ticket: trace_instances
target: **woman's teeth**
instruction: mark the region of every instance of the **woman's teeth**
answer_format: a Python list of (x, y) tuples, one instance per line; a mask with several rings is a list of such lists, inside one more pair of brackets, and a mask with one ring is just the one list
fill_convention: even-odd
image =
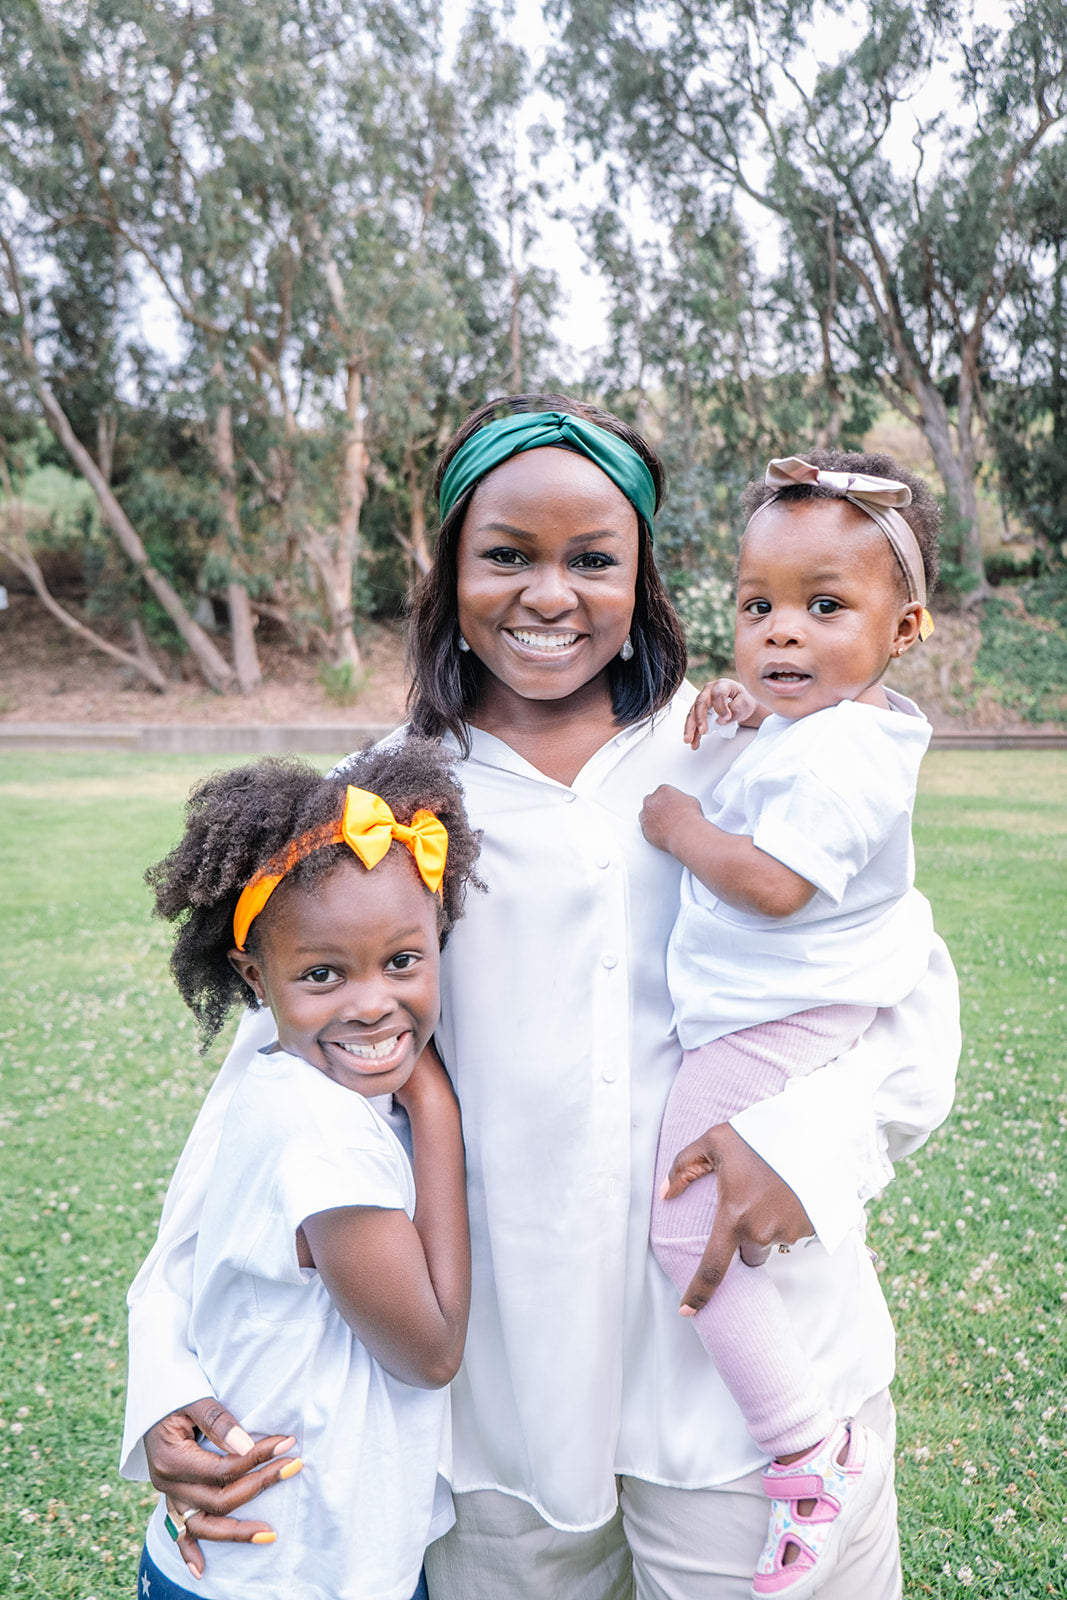
[(579, 637), (578, 632), (556, 633), (550, 634), (514, 629), (510, 631), (513, 638), (522, 645), (546, 652), (566, 648), (576, 642)]
[(373, 1061), (387, 1057), (395, 1051), (399, 1038), (398, 1034), (373, 1045), (359, 1045), (350, 1042), (334, 1041), (341, 1049), (361, 1060)]

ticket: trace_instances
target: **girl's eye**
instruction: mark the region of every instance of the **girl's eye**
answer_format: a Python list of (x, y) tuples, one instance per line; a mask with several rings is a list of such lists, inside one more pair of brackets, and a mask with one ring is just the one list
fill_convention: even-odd
[(319, 966), (307, 971), (304, 975), (305, 979), (313, 984), (326, 984), (337, 977), (335, 971), (327, 966)]
[(758, 598), (745, 603), (741, 610), (751, 615), (758, 616), (763, 616), (769, 614), (771, 610), (771, 605), (769, 601), (765, 599)]
[(809, 611), (818, 616), (828, 616), (832, 615), (841, 608), (840, 602), (829, 597), (818, 597), (809, 604)]
[(417, 963), (420, 958), (415, 952), (402, 952), (394, 956), (387, 964), (387, 970), (404, 972), (408, 970)]

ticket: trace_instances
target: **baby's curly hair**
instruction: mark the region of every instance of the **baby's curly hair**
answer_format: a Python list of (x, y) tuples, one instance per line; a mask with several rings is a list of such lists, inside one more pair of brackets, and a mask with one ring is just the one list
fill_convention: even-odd
[[(485, 888), (474, 872), (481, 837), (468, 824), (461, 790), (438, 743), (410, 735), (351, 756), (335, 773), (324, 777), (308, 764), (294, 759), (271, 758), (207, 777), (194, 787), (187, 802), (185, 832), (176, 847), (144, 875), (155, 896), (155, 915), (179, 924), (169, 965), (178, 989), (199, 1023), (203, 1049), (213, 1040), (233, 1006), (243, 999), (251, 1007), (256, 998), (229, 961), (236, 904), (246, 884), (304, 832), (340, 819), (349, 783), (381, 796), (399, 821), (407, 826), (418, 809), (432, 810), (448, 831), (448, 852), (439, 901), (438, 926), (442, 948), (462, 911), (466, 886)], [(346, 844), (331, 844), (315, 851), (291, 868), (284, 882), (307, 888), (325, 876), (343, 859), (356, 860)], [(245, 946), (255, 952), (257, 923), (253, 921)], [(392, 850), (405, 849), (394, 840)]]
[[(938, 538), (942, 519), (941, 509), (932, 491), (920, 477), (901, 466), (888, 454), (815, 450), (804, 453), (801, 459), (823, 471), (859, 473), (896, 480), (908, 486), (912, 494), (911, 503), (898, 511), (914, 532), (922, 555), (928, 593), (936, 587), (940, 563)], [(839, 498), (833, 491), (814, 484), (800, 484), (781, 490), (775, 490), (760, 480), (747, 483), (742, 495), (742, 507), (747, 521), (764, 504), (772, 498), (785, 502), (822, 498)]]

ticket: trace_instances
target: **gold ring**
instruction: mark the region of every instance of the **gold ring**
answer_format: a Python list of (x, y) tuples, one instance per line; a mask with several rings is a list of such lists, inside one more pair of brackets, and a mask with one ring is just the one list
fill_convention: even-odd
[(187, 1534), (187, 1529), (185, 1521), (174, 1518), (168, 1508), (164, 1518), (164, 1526), (171, 1539), (176, 1542)]

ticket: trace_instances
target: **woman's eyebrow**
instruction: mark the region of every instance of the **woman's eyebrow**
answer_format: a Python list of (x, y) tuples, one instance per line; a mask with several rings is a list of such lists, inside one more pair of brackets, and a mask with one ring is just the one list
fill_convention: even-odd
[[(524, 540), (534, 540), (539, 536), (535, 533), (500, 521), (491, 521), (477, 526), (477, 530), (479, 534), (493, 533)], [(575, 536), (569, 543), (576, 543), (591, 539), (620, 539), (626, 536), (618, 530), (612, 528), (590, 529)]]

